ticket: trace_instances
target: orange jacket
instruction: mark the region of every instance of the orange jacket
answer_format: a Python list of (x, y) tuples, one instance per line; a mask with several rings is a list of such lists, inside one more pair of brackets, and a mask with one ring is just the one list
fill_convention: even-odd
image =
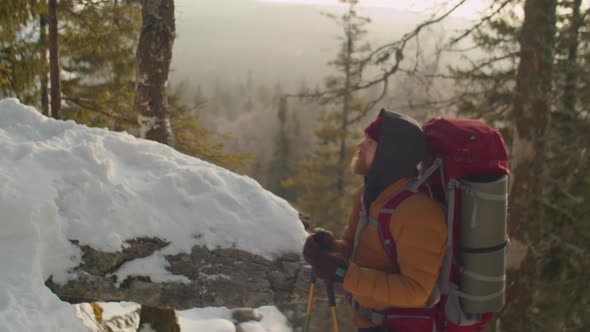
[[(399, 273), (395, 273), (391, 260), (383, 248), (379, 238), (377, 226), (369, 223), (363, 226), (359, 234), (356, 257), (350, 262), (343, 283), (344, 289), (351, 293), (355, 300), (364, 307), (379, 310), (389, 307), (418, 307), (427, 305), (439, 273), (445, 254), (447, 239), (447, 229), (443, 210), (438, 203), (423, 193), (417, 193), (404, 200), (391, 215), (390, 231), (396, 243)], [(337, 241), (337, 248), (346, 257), (350, 259), (361, 206), (362, 187), (355, 196), (355, 203), (342, 239)], [(370, 206), (370, 217), (377, 219), (383, 204), (398, 190), (413, 180), (405, 178), (397, 181), (384, 190)], [(353, 319), (354, 324), (359, 327), (369, 327), (374, 325), (355, 312)]]

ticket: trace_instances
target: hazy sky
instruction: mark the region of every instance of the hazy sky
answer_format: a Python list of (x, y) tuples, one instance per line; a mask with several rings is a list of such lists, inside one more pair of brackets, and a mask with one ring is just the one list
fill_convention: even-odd
[[(199, 85), (205, 90), (217, 86), (217, 82), (225, 81), (238, 83), (245, 82), (248, 75), (252, 75), (255, 81), (262, 82), (271, 86), (279, 81), (288, 88), (297, 89), (304, 81), (311, 85), (322, 84), (326, 76), (334, 73), (334, 68), (327, 64), (333, 60), (339, 49), (341, 31), (337, 24), (324, 16), (323, 12), (341, 14), (347, 9), (335, 0), (175, 0), (177, 38), (174, 43), (171, 82), (189, 81)], [(441, 15), (433, 10), (445, 0), (360, 0), (358, 11), (360, 16), (371, 17), (371, 23), (366, 28), (368, 32), (364, 40), (375, 47), (395, 40), (435, 14)], [(436, 26), (436, 35), (424, 30), (420, 39), (423, 48), (444, 35), (450, 36), (471, 25), (475, 17), (467, 18), (455, 16)], [(472, 16), (477, 4), (482, 5), (486, 0), (466, 0), (464, 13), (471, 9)], [(448, 0), (451, 6), (460, 0)]]
[[(443, 10), (452, 8), (460, 0), (452, 0), (448, 1), (440, 0), (359, 0), (358, 7), (381, 7), (398, 9), (403, 10), (423, 12), (423, 11), (432, 12), (437, 9)], [(459, 7), (453, 14), (455, 16), (469, 18), (473, 18), (478, 16), (478, 12), (490, 6), (490, 0), (469, 0)], [(259, 2), (266, 2), (292, 4), (327, 5), (327, 6), (342, 5), (338, 0), (256, 0)], [(444, 2), (448, 2), (448, 6), (440, 7)]]

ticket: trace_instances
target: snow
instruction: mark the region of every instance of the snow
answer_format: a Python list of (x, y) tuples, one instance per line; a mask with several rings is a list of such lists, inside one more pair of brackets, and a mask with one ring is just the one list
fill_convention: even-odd
[[(177, 312), (179, 324), (181, 326), (181, 330), (192, 331), (234, 332), (235, 328), (231, 320), (231, 311), (225, 308), (206, 308), (202, 309), (194, 309)], [(245, 332), (263, 332), (267, 331), (278, 332), (287, 332), (292, 330), (287, 327), (287, 321), (285, 316), (274, 306), (264, 306), (255, 310), (262, 315), (262, 320), (258, 322), (254, 321), (246, 322), (240, 324), (240, 328)]]
[[(226, 308), (219, 308), (210, 307), (206, 308), (198, 308), (176, 312), (179, 325), (182, 331), (232, 332), (236, 331), (234, 323), (232, 319), (232, 311)], [(135, 311), (141, 306), (137, 303), (127, 302), (114, 303), (108, 302), (98, 302), (97, 304), (103, 309), (102, 318), (107, 325), (117, 332), (135, 332), (139, 325), (139, 316)], [(254, 310), (263, 318), (259, 321), (254, 321), (244, 322), (239, 324), (240, 328), (245, 332), (264, 332), (268, 331), (277, 332), (290, 332), (291, 328), (288, 325), (286, 317), (274, 306), (264, 306)], [(86, 325), (90, 329), (97, 332), (104, 332), (97, 325), (93, 310), (89, 304), (82, 304), (78, 306), (78, 315)], [(126, 318), (126, 324), (120, 323), (118, 327), (113, 321), (116, 316)]]
[(164, 256), (159, 252), (157, 252), (152, 255), (144, 258), (134, 260), (126, 263), (117, 270), (114, 274), (117, 275), (118, 286), (123, 281), (129, 276), (134, 275), (144, 275), (144, 271), (150, 271), (151, 281), (154, 282), (164, 282), (168, 281), (183, 282), (189, 283), (191, 280), (184, 276), (174, 275), (164, 268), (168, 266), (168, 263)]
[[(60, 121), (45, 117), (33, 108), (21, 104), (15, 99), (0, 100), (0, 205), (2, 229), (0, 236), (0, 331), (88, 331), (75, 314), (76, 308), (61, 301), (43, 285), (50, 276), (57, 282), (63, 282), (76, 276), (70, 270), (80, 263), (81, 253), (69, 240), (75, 240), (103, 251), (120, 251), (125, 245), (125, 240), (140, 237), (157, 237), (170, 241), (170, 245), (151, 256), (125, 265), (114, 273), (120, 277), (139, 272), (157, 281), (186, 281), (184, 277), (174, 276), (166, 271), (163, 255), (187, 252), (195, 245), (203, 245), (209, 248), (238, 248), (271, 259), (288, 252), (299, 252), (306, 234), (296, 212), (287, 202), (267, 191), (252, 179), (180, 153), (167, 146), (121, 133), (79, 125), (71, 121)], [(180, 318), (190, 324), (207, 324), (196, 330), (221, 331), (229, 327), (227, 317), (213, 316), (198, 320), (180, 311)], [(280, 313), (264, 309), (273, 319), (267, 326), (275, 324)], [(253, 331), (266, 325), (261, 322), (245, 328)]]

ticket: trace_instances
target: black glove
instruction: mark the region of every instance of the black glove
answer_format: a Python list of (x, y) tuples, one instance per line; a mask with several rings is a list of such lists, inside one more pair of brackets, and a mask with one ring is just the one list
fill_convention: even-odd
[(319, 245), (322, 250), (332, 251), (336, 250), (335, 246), (335, 240), (333, 234), (329, 231), (325, 230), (321, 228), (318, 228), (314, 229), (314, 233), (311, 235), (313, 238)]
[(313, 234), (308, 236), (304, 245), (303, 250), (303, 254), (304, 260), (308, 263), (313, 266), (315, 262), (317, 257), (321, 251), (321, 248), (319, 244), (315, 241), (314, 236)]
[(313, 232), (308, 237), (304, 245), (303, 250), (303, 256), (306, 262), (307, 262), (311, 265), (315, 264), (315, 259), (320, 251), (335, 251), (335, 240), (331, 232), (325, 230), (321, 228), (315, 228)]

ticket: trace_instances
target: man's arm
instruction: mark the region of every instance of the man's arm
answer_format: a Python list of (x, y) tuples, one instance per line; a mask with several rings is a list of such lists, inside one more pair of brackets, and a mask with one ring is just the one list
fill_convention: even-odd
[(349, 259), (352, 253), (352, 249), (357, 225), (359, 218), (359, 213), (361, 206), (361, 198), (363, 191), (363, 186), (357, 190), (354, 196), (354, 203), (350, 213), (348, 222), (346, 227), (345, 227), (342, 239), (335, 241), (337, 251), (347, 259)]
[(426, 305), (439, 273), (445, 254), (447, 238), (447, 233), (444, 212), (436, 203), (425, 196), (416, 195), (401, 204), (392, 215), (390, 230), (396, 243), (400, 274), (394, 274), (360, 266), (354, 263), (350, 263), (342, 286), (356, 297), (363, 298), (370, 298), (374, 301), (390, 306), (399, 307), (418, 307)]

